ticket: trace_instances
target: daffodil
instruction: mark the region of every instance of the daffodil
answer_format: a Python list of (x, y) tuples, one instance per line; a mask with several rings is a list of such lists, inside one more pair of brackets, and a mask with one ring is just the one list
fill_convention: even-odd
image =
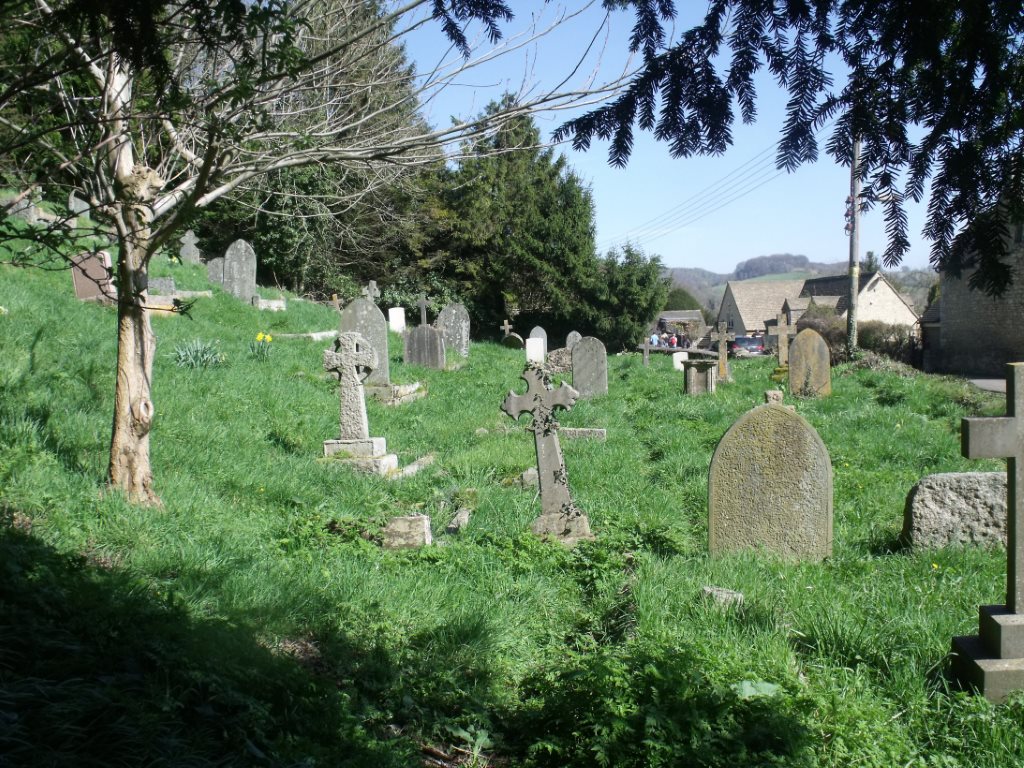
[(263, 332), (259, 332), (256, 337), (256, 341), (258, 342), (262, 342), (263, 341), (265, 337)]
[(265, 337), (265, 341), (268, 343), (272, 342), (272, 336), (268, 334)]

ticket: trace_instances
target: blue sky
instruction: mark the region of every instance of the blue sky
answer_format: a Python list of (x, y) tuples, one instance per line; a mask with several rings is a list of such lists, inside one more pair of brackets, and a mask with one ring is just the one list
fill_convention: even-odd
[[(608, 166), (606, 144), (597, 141), (587, 152), (577, 152), (567, 145), (561, 149), (578, 175), (591, 186), (596, 209), (597, 243), (602, 252), (629, 239), (671, 267), (696, 267), (728, 273), (742, 260), (774, 253), (804, 254), (814, 261), (847, 261), (850, 247), (844, 231), (844, 203), (849, 191), (849, 169), (837, 165), (824, 153), (825, 133), (819, 160), (790, 174), (774, 170), (774, 147), (784, 120), (785, 97), (766, 76), (758, 89), (758, 121), (752, 125), (734, 124), (733, 145), (723, 156), (671, 159), (667, 146), (638, 131), (632, 158), (624, 169)], [(583, 64), (568, 82), (578, 87), (592, 72), (606, 78), (628, 66), (627, 40), (633, 17), (621, 11), (607, 18), (597, 3), (549, 33), (526, 44), (523, 35), (533, 21), (543, 30), (562, 14), (576, 12), (584, 3), (566, 6), (521, 0), (512, 4), (518, 19), (502, 28), (515, 50), (462, 74), (426, 106), (426, 115), (434, 125), (445, 125), (451, 115), (469, 118), (504, 91), (536, 93), (560, 84), (582, 58)], [(437, 24), (427, 23), (405, 38), (408, 52), (420, 72), (428, 72), (439, 62), (457, 62)], [(922, 204), (908, 209), (912, 247), (903, 264), (913, 268), (927, 268), (928, 244), (920, 236), (925, 210)], [(871, 211), (862, 217), (860, 253), (885, 251), (886, 238), (880, 211)], [(577, 114), (579, 110), (534, 116), (546, 139), (565, 120)], [(681, 16), (676, 29), (687, 29), (695, 16)]]

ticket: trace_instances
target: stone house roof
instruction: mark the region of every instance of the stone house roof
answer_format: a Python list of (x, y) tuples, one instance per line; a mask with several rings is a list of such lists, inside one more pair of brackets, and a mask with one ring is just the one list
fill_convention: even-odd
[(936, 298), (933, 302), (929, 304), (925, 311), (921, 316), (919, 320), (921, 325), (930, 324), (939, 324), (941, 317), (941, 298)]
[(731, 281), (727, 283), (726, 291), (731, 293), (740, 314), (745, 329), (764, 330), (765, 320), (775, 318), (787, 297), (799, 295), (805, 280), (749, 280), (747, 281)]

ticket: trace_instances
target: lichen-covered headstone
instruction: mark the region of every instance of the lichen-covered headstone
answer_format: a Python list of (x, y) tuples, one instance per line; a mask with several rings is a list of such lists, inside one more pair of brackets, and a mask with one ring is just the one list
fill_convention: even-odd
[(348, 304), (340, 313), (339, 333), (355, 332), (365, 337), (377, 354), (378, 362), (365, 381), (368, 387), (390, 386), (390, 376), (388, 354), (388, 326), (383, 314), (373, 301), (367, 298), (357, 298)]
[(712, 554), (747, 549), (762, 550), (788, 559), (818, 561), (831, 555), (833, 531), (833, 474), (828, 451), (814, 428), (796, 412), (775, 403), (756, 407), (739, 418), (721, 439), (712, 458), (709, 476), (709, 549)]
[(607, 353), (604, 344), (598, 339), (594, 337), (584, 337), (572, 348), (572, 364), (573, 386), (582, 398), (608, 394)]
[(543, 340), (543, 354), (546, 356), (548, 348), (548, 338), (546, 330), (542, 327), (536, 325), (531, 331), (528, 338), (538, 338)]
[(913, 547), (944, 547), (952, 545), (983, 546), (1003, 546), (1006, 542), (1006, 474), (999, 472), (965, 472), (961, 473), (939, 473), (926, 476), (913, 486), (907, 497), (904, 512), (904, 525), (900, 540)]
[(201, 254), (197, 246), (198, 240), (193, 230), (188, 229), (180, 239), (181, 246), (179, 250), (179, 259), (183, 264), (187, 263), (198, 264), (201, 258)]
[(252, 297), (257, 295), (256, 274), (257, 265), (255, 252), (249, 243), (244, 240), (240, 239), (233, 242), (228, 248), (224, 257), (222, 286), (226, 292), (247, 303), (251, 302)]
[(446, 352), (443, 338), (440, 332), (430, 325), (422, 324), (411, 329), (404, 337), (404, 363), (412, 365), (419, 365), (429, 368), (444, 370), (446, 363)]
[(821, 335), (811, 328), (806, 328), (799, 332), (789, 347), (789, 368), (788, 372), (790, 392), (794, 395), (802, 397), (815, 397), (831, 395), (831, 378), (830, 355), (828, 344)]
[(468, 357), (470, 336), (470, 316), (464, 305), (457, 303), (447, 305), (442, 309), (435, 321), (434, 325), (440, 332), (444, 340), (446, 352), (452, 352), (463, 357)]
[(583, 338), (581, 334), (577, 331), (571, 331), (567, 336), (565, 346), (567, 349), (572, 350), (576, 343), (577, 343)]

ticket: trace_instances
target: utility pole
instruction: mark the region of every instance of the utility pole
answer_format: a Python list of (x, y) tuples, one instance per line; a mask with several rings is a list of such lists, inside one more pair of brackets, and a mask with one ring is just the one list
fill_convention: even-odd
[(857, 347), (857, 303), (859, 291), (859, 277), (860, 273), (859, 256), (859, 200), (860, 188), (859, 173), (861, 142), (860, 136), (854, 137), (850, 182), (850, 193), (847, 199), (846, 220), (846, 232), (849, 237), (849, 268), (850, 282), (847, 312), (847, 355), (852, 360)]

